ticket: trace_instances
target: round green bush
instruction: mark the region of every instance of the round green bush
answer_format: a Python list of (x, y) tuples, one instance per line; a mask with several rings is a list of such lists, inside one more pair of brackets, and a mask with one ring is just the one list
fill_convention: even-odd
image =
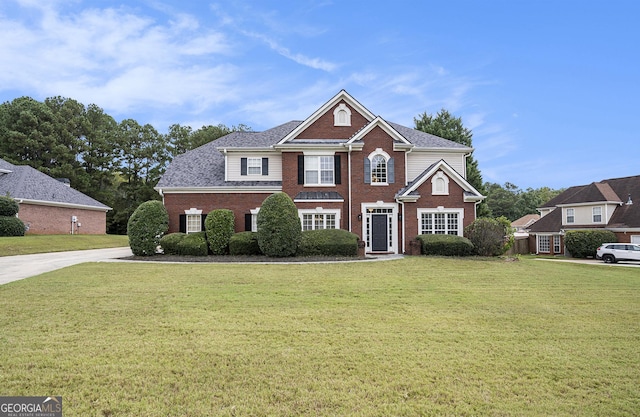
[(177, 250), (179, 255), (194, 256), (208, 256), (208, 248), (207, 241), (205, 236), (205, 232), (189, 233), (177, 244)]
[(258, 243), (261, 250), (266, 256), (277, 257), (285, 257), (295, 255), (300, 242), (302, 233), (300, 220), (298, 216), (298, 211), (292, 199), (286, 193), (280, 192), (271, 195), (264, 200), (257, 217), (257, 231)]
[(13, 198), (4, 196), (0, 196), (0, 216), (7, 216), (9, 217), (14, 216), (18, 213), (19, 209), (19, 205)]
[(167, 212), (161, 201), (153, 200), (142, 203), (134, 212), (129, 219), (127, 226), (127, 232), (131, 249), (134, 255), (139, 256), (150, 256), (156, 254), (160, 239), (168, 229), (169, 220)]
[(25, 232), (25, 226), (21, 219), (14, 216), (0, 216), (0, 236), (4, 237), (13, 236), (24, 236)]
[(256, 232), (247, 231), (234, 234), (231, 238), (229, 242), (229, 253), (232, 255), (249, 255), (247, 256), (264, 255), (261, 251), (259, 246)]
[(207, 216), (205, 220), (206, 239), (207, 239), (211, 253), (215, 255), (223, 255), (229, 253), (229, 243), (231, 238), (235, 232), (234, 215), (232, 211), (227, 209), (217, 209), (210, 212)]
[(422, 254), (429, 255), (452, 256), (469, 256), (474, 254), (474, 246), (470, 240), (461, 236), (444, 234), (424, 234), (417, 236), (417, 240), (421, 243), (421, 248)]
[(162, 249), (164, 254), (169, 255), (175, 255), (179, 254), (178, 249), (178, 245), (187, 235), (181, 232), (172, 233), (165, 235), (160, 239), (159, 243)]
[(513, 243), (513, 230), (509, 220), (504, 217), (494, 218), (481, 218), (477, 219), (470, 225), (464, 229), (464, 236), (470, 240), (475, 248), (477, 254), (481, 256), (499, 256), (503, 254), (510, 248)]
[(346, 230), (336, 229), (323, 229), (319, 230), (310, 230), (302, 232), (302, 239), (297, 252), (298, 256), (311, 256), (315, 255), (332, 256), (357, 256), (358, 244), (358, 236)]

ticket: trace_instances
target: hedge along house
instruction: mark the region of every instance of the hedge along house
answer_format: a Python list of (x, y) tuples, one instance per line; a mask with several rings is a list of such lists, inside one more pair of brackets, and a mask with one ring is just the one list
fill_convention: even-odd
[(429, 233), (463, 235), (463, 228), (475, 220), (477, 204), (485, 198), (466, 181), (466, 159), (473, 150), (467, 146), (387, 121), (373, 114), (343, 89), (305, 120), (289, 122), (262, 132), (235, 132), (176, 157), (158, 183), (156, 189), (162, 196), (170, 218), (169, 232), (196, 232), (202, 230), (203, 217), (212, 209), (225, 208), (234, 211), (237, 231), (256, 231), (256, 217), (263, 200), (272, 193), (285, 192), (292, 198), (297, 207), (303, 230), (341, 228), (357, 234), (366, 244), (366, 251), (370, 253), (404, 253), (409, 249), (408, 242), (420, 234)]
[(84, 194), (70, 187), (70, 184), (55, 179), (29, 166), (14, 165), (0, 159), (0, 195), (9, 196), (18, 202), (19, 206), (18, 216), (28, 228), (27, 234), (106, 234), (106, 214), (111, 208)]

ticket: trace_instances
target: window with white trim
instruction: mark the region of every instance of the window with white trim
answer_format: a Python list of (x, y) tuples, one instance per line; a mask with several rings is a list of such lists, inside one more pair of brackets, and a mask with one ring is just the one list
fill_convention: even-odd
[(247, 174), (250, 175), (261, 175), (262, 173), (262, 158), (249, 157), (248, 159), (247, 157)]
[(305, 185), (334, 185), (334, 156), (304, 156)]
[(559, 235), (554, 235), (553, 237), (554, 249), (554, 253), (556, 254), (561, 253), (561, 236)]
[(549, 253), (550, 251), (550, 236), (548, 235), (538, 235), (538, 251), (541, 253)]
[(299, 210), (299, 215), (303, 231), (309, 230), (332, 229), (339, 228), (339, 220), (340, 222), (339, 210), (325, 210), (321, 208), (309, 210)]
[(566, 222), (567, 224), (576, 222), (575, 221), (575, 209), (571, 208), (567, 208), (566, 211)]
[(593, 207), (592, 210), (592, 215), (593, 223), (601, 223), (602, 221), (602, 207)]
[(202, 231), (202, 222), (201, 218), (202, 218), (201, 214), (187, 214), (186, 217), (186, 233), (196, 233)]
[(450, 211), (444, 210), (418, 210), (419, 214), (419, 227), (418, 234), (440, 234), (461, 235), (462, 217), (461, 210)]
[(383, 155), (379, 154), (375, 155), (371, 158), (371, 183), (387, 183), (387, 159)]

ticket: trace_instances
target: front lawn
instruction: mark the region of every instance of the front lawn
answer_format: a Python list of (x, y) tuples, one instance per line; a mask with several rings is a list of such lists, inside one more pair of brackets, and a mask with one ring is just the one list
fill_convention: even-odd
[(19, 237), (0, 237), (0, 256), (22, 255), (51, 252), (109, 248), (129, 246), (128, 237), (123, 235), (27, 235)]
[(486, 415), (623, 416), (636, 415), (640, 407), (640, 279), (637, 269), (524, 260), (517, 262), (491, 260), (412, 257), (397, 261), (301, 265), (258, 265), (118, 263), (85, 264), (0, 286), (0, 395), (62, 395), (65, 416), (397, 416)]

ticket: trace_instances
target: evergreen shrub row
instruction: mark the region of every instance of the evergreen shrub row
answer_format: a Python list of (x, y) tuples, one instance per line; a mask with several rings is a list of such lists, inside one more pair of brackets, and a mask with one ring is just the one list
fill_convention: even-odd
[(457, 235), (439, 234), (422, 234), (417, 237), (418, 241), (420, 241), (422, 254), (429, 255), (452, 256), (470, 256), (475, 254), (475, 250), (474, 246), (469, 239)]
[(358, 236), (345, 230), (337, 229), (324, 229), (320, 230), (311, 230), (302, 232), (302, 238), (297, 253), (300, 256), (312, 256), (316, 255), (329, 256), (357, 256), (358, 246)]
[(565, 246), (572, 256), (576, 258), (580, 258), (595, 257), (597, 249), (603, 243), (613, 243), (617, 242), (617, 237), (612, 231), (602, 230), (571, 230), (566, 232), (565, 237)]

